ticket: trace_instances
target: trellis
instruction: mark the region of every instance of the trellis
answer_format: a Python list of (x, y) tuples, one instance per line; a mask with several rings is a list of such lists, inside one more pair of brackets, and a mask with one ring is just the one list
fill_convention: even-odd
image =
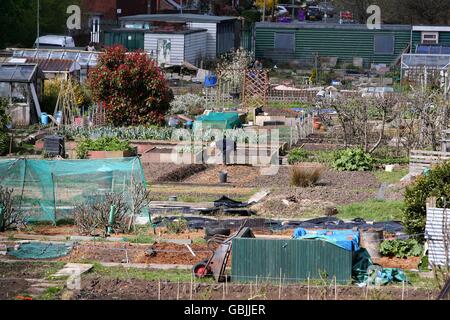
[(243, 105), (244, 109), (251, 109), (261, 107), (267, 107), (268, 103), (268, 96), (270, 85), (268, 74), (267, 70), (247, 69), (244, 72), (243, 95)]

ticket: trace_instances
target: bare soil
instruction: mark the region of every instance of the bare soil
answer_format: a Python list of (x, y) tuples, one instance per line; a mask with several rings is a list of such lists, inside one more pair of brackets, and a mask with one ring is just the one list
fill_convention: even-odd
[[(166, 281), (156, 282), (134, 279), (123, 280), (102, 278), (93, 274), (82, 278), (82, 289), (74, 298), (80, 300), (119, 300), (123, 299), (138, 300), (157, 300), (160, 286), (160, 299), (165, 300), (177, 300), (177, 293), (180, 300), (190, 300), (191, 283), (175, 283)], [(237, 284), (231, 283), (227, 285), (227, 290), (224, 290), (224, 284), (193, 283), (192, 288), (192, 299), (197, 300), (247, 300), (251, 298), (261, 300), (308, 300), (308, 287), (304, 285), (283, 285), (280, 298), (278, 285), (260, 284), (257, 289), (254, 285)], [(314, 300), (357, 300), (401, 300), (403, 288), (391, 286), (370, 289), (366, 294), (366, 288), (359, 288), (355, 286), (338, 286), (336, 294), (333, 286), (323, 286), (319, 287), (311, 286), (309, 292), (309, 299)], [(404, 300), (434, 300), (438, 293), (436, 290), (426, 289), (418, 289), (408, 286), (405, 291)]]
[(170, 243), (157, 243), (153, 245), (145, 245), (125, 243), (97, 243), (90, 242), (83, 243), (75, 247), (69, 255), (60, 259), (60, 261), (71, 262), (95, 261), (121, 263), (136, 263), (159, 264), (169, 264), (192, 265), (209, 257), (211, 253), (207, 248), (206, 244), (191, 244), (190, 246), (196, 256), (194, 257), (186, 246)]
[(199, 165), (195, 164), (189, 165), (180, 165), (172, 163), (155, 163), (143, 162), (144, 174), (148, 183), (173, 182), (179, 182), (184, 180), (190, 176), (202, 171), (208, 167), (205, 165)]

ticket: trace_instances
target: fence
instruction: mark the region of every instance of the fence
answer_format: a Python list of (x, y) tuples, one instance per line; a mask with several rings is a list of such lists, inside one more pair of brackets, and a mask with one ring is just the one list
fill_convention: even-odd
[(428, 244), (428, 255), (430, 266), (450, 266), (450, 250), (449, 246), (450, 242), (450, 234), (449, 232), (450, 228), (449, 213), (447, 208), (437, 208), (431, 204), (427, 206), (427, 217), (425, 234)]
[(426, 169), (430, 169), (433, 164), (437, 164), (441, 163), (450, 159), (450, 152), (429, 151), (417, 150), (410, 150), (410, 156), (409, 173), (413, 175), (422, 173)]

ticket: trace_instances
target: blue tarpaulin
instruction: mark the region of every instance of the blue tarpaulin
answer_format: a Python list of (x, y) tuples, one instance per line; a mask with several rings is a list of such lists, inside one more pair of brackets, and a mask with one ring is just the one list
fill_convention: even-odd
[(308, 230), (301, 228), (297, 228), (294, 232), (293, 239), (318, 239), (326, 241), (331, 243), (346, 250), (351, 251), (358, 251), (360, 247), (360, 237), (358, 231), (348, 230), (328, 230), (324, 229), (318, 230)]

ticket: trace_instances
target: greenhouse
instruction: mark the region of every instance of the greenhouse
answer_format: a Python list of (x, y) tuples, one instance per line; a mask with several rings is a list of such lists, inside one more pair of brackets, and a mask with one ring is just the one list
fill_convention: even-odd
[(401, 64), (402, 80), (405, 81), (425, 83), (431, 83), (436, 82), (440, 84), (444, 84), (448, 75), (448, 70), (450, 66), (450, 54), (402, 54)]
[(140, 158), (101, 159), (91, 160), (39, 160), (17, 159), (0, 160), (0, 186), (14, 190), (15, 203), (16, 209), (23, 210), (29, 221), (48, 221), (54, 223), (62, 219), (71, 218), (71, 213), (76, 205), (89, 202), (108, 193), (123, 193), (124, 197), (127, 202), (131, 201), (131, 186), (141, 183), (145, 184), (145, 178)]

